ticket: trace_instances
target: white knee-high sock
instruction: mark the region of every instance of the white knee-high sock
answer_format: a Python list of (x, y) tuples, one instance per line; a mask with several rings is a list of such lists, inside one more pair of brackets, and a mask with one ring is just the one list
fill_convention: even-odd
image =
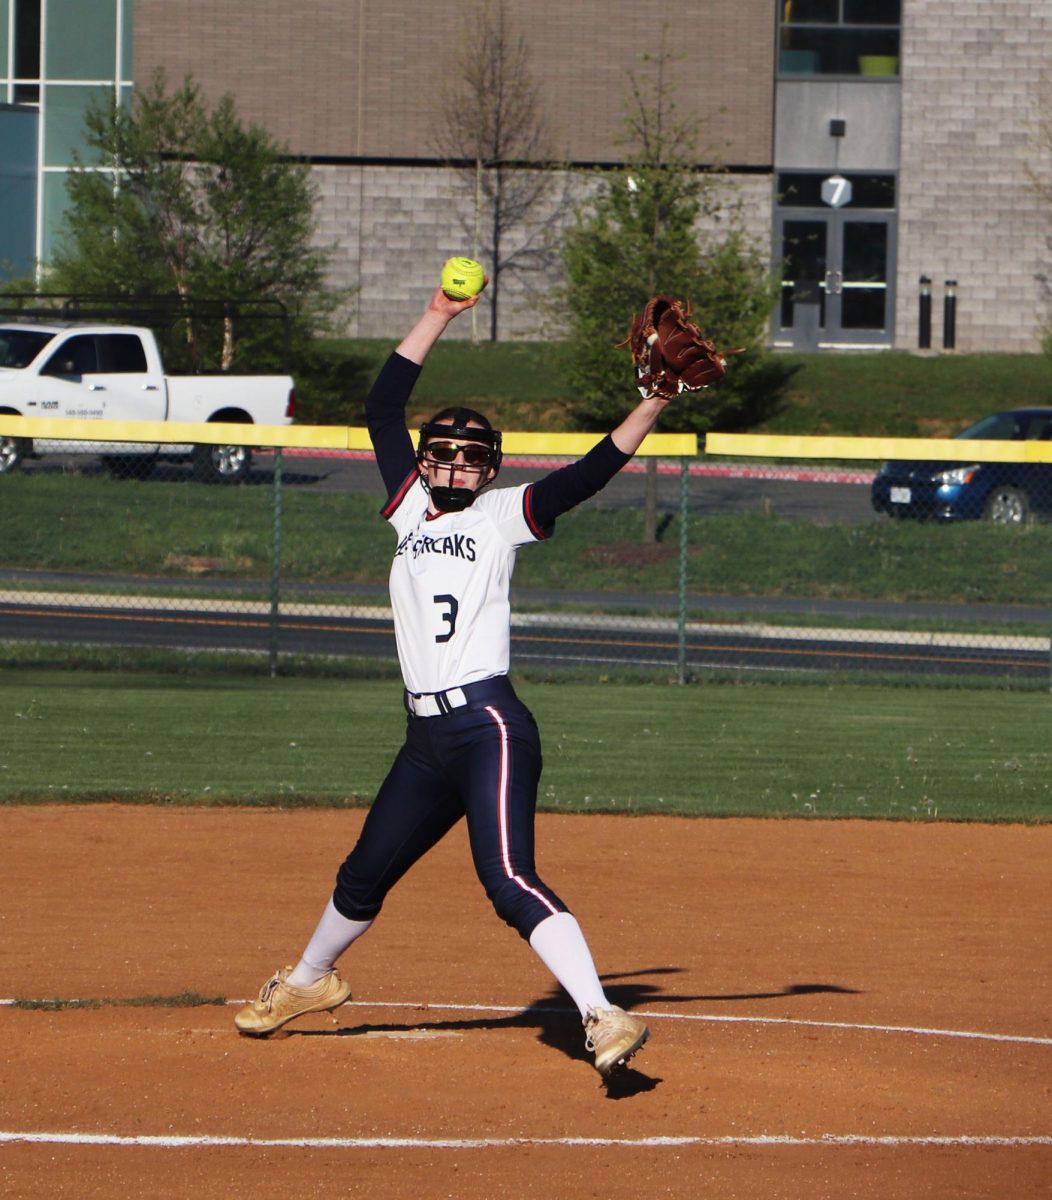
[(597, 974), (589, 948), (576, 918), (567, 911), (546, 918), (536, 926), (530, 937), (530, 945), (573, 1000), (584, 1019), (589, 1009), (599, 1007), (610, 1007)]
[(319, 922), (298, 964), (288, 976), (288, 982), (296, 986), (310, 986), (328, 973), (342, 953), (371, 926), (372, 920), (358, 921), (345, 918), (335, 908), (331, 897)]

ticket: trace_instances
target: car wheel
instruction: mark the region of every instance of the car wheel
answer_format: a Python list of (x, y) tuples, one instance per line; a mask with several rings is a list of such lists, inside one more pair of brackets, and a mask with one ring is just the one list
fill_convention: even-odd
[(995, 524), (1013, 525), (1026, 524), (1031, 518), (1030, 502), (1027, 493), (1019, 488), (1008, 486), (1002, 486), (994, 489), (988, 497), (984, 510), (984, 517)]
[(10, 437), (0, 437), (0, 474), (13, 473), (30, 451), (31, 443), (29, 439)]
[(201, 445), (195, 446), (193, 464), (194, 476), (198, 481), (212, 483), (238, 483), (247, 477), (251, 464), (251, 447), (228, 445)]

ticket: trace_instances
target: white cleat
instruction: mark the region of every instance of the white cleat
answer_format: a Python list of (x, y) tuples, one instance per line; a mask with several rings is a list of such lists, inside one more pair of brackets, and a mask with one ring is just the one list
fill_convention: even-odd
[(589, 1011), (583, 1022), (586, 1033), (586, 1048), (595, 1054), (595, 1068), (605, 1080), (619, 1068), (624, 1066), (628, 1061), (648, 1040), (650, 1032), (644, 1021), (615, 1006), (607, 1008), (596, 1008)]
[(258, 998), (235, 1015), (235, 1023), (240, 1032), (255, 1036), (265, 1036), (297, 1017), (308, 1013), (328, 1011), (340, 1007), (350, 996), (350, 985), (342, 981), (334, 968), (314, 984), (307, 987), (300, 987), (289, 984), (287, 978), (291, 968), (276, 972), (263, 986)]

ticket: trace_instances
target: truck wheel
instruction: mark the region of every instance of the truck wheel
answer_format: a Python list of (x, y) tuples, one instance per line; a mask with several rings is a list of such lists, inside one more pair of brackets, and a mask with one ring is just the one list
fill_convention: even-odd
[(984, 516), (993, 523), (1009, 525), (1027, 524), (1031, 516), (1029, 498), (1026, 492), (1019, 488), (1008, 486), (998, 486), (990, 494), (985, 505)]
[(5, 474), (13, 472), (31, 451), (31, 441), (28, 439), (12, 437), (0, 437), (0, 474)]
[(251, 448), (246, 446), (226, 445), (200, 445), (195, 446), (193, 462), (194, 478), (201, 482), (216, 483), (237, 483), (243, 481), (248, 475), (251, 464)]

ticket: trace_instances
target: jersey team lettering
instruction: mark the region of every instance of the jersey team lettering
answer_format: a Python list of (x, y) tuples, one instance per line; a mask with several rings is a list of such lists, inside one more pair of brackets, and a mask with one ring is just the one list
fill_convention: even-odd
[(396, 558), (409, 551), (415, 561), (423, 553), (445, 555), (464, 559), (470, 562), (476, 562), (476, 550), (474, 538), (462, 533), (456, 533), (439, 537), (425, 535), (415, 538), (412, 533), (405, 536), (399, 543), (395, 553)]

